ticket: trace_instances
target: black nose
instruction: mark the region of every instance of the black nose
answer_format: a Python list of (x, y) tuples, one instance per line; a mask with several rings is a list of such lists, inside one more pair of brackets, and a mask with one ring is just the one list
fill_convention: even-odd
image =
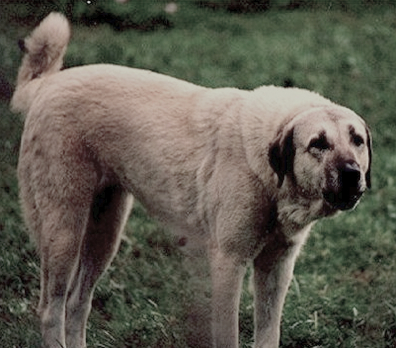
[(348, 189), (353, 189), (358, 187), (360, 182), (361, 176), (360, 168), (359, 167), (357, 163), (353, 162), (349, 163), (347, 163), (340, 168), (339, 167), (340, 177), (339, 175), (340, 180), (340, 184), (341, 188), (345, 189), (350, 188)]
[(342, 210), (352, 209), (356, 204), (362, 195), (364, 190), (361, 185), (361, 174), (359, 166), (356, 162), (351, 161), (338, 166), (338, 182), (335, 186), (327, 188), (329, 189), (324, 192), (324, 198), (329, 204), (335, 208)]
[(356, 162), (345, 162), (339, 169), (339, 190), (337, 194), (338, 198), (338, 205), (339, 209), (344, 210), (353, 208), (363, 193), (361, 186), (361, 174), (359, 166)]

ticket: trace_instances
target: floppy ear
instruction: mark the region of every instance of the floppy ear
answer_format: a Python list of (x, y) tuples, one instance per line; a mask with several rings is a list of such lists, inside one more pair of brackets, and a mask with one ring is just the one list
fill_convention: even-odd
[(269, 153), (269, 162), (271, 166), (277, 175), (279, 180), (278, 185), (279, 189), (282, 186), (285, 176), (289, 174), (291, 175), (294, 181), (294, 172), (293, 168), (295, 153), (295, 149), (293, 140), (294, 136), (294, 128), (290, 128), (292, 129), (281, 131), (270, 146)]
[(366, 127), (367, 139), (367, 144), (369, 155), (369, 164), (368, 169), (365, 175), (366, 185), (369, 190), (371, 187), (371, 171), (372, 153), (372, 140), (371, 133), (368, 127)]

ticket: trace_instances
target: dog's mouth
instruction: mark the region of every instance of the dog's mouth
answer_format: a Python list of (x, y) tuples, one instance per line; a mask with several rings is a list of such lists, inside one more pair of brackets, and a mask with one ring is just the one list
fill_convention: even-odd
[(338, 192), (332, 191), (327, 191), (323, 192), (324, 199), (329, 206), (336, 210), (342, 210), (340, 211), (350, 210), (354, 208), (358, 203), (364, 192), (365, 191), (355, 189), (351, 189), (347, 188)]

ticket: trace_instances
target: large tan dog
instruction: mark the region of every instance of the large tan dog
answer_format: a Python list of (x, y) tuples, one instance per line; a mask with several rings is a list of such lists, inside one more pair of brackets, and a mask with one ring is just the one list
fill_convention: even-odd
[(212, 274), (212, 320), (213, 348), (234, 348), (238, 346), (238, 304), (246, 263), (252, 259), (254, 266), (255, 305), (255, 347), (273, 348), (278, 346), (281, 312), (296, 258), (315, 220), (354, 207), (370, 184), (370, 136), (364, 121), (351, 111), (307, 90), (262, 87), (252, 91), (233, 89), (209, 89), (148, 71), (109, 65), (96, 65), (60, 70), (70, 34), (68, 23), (62, 15), (53, 13), (48, 16), (25, 42), (25, 56), (19, 72), (17, 88), (12, 101), (13, 109), (26, 115), (18, 169), (21, 201), (27, 223), (37, 243), (41, 258), (41, 298), (39, 306), (44, 344), (48, 348), (85, 348), (85, 331), (94, 286), (116, 253), (122, 231), (132, 206), (132, 195), (142, 202), (149, 212), (194, 243), (200, 242), (207, 247)]

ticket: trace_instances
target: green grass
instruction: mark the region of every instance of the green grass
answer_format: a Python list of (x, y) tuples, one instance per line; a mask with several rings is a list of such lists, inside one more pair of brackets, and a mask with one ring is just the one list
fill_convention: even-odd
[[(259, 14), (239, 15), (199, 9), (190, 2), (179, 2), (179, 12), (170, 18), (174, 24), (174, 29), (144, 33), (133, 31), (116, 32), (106, 25), (88, 28), (76, 25), (66, 59), (66, 66), (105, 62), (127, 65), (156, 71), (210, 87), (231, 86), (251, 89), (263, 84), (282, 85), (286, 79), (293, 81), (295, 85), (315, 90), (361, 114), (371, 126), (374, 140), (373, 187), (355, 211), (318, 223), (314, 229), (298, 261), (284, 311), (282, 329), (282, 347), (361, 348), (390, 348), (396, 346), (396, 119), (394, 115), (396, 108), (396, 13), (383, 6), (375, 6), (365, 10), (345, 12), (333, 11), (273, 11)], [(88, 340), (90, 347), (185, 347), (186, 308), (194, 297), (193, 288), (185, 285), (188, 274), (182, 255), (174, 245), (173, 240), (154, 222), (146, 217), (144, 210), (138, 206), (130, 221), (118, 255), (98, 286), (89, 323)], [(6, 102), (0, 102), (0, 331), (2, 335), (2, 347), (40, 347), (39, 325), (35, 312), (39, 294), (39, 265), (33, 244), (29, 240), (20, 216), (15, 172), (22, 121), (10, 113)], [(20, 57), (15, 41), (29, 32), (31, 28), (10, 23), (0, 16), (0, 72), (9, 82), (15, 79)], [(246, 284), (242, 299), (240, 321), (242, 347), (250, 347), (252, 342), (252, 298)]]

